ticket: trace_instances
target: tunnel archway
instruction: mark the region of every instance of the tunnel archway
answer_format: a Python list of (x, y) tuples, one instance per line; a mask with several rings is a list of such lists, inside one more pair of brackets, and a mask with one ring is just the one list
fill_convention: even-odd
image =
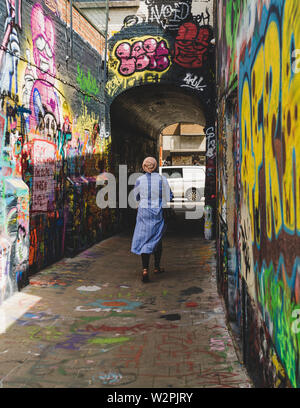
[[(189, 90), (176, 85), (166, 84), (155, 84), (133, 87), (119, 94), (112, 102), (110, 106), (110, 118), (112, 142), (112, 147), (117, 163), (127, 165), (128, 174), (142, 172), (141, 164), (146, 156), (153, 156), (159, 159), (158, 141), (162, 130), (172, 124), (180, 122), (202, 125), (207, 138), (206, 129), (211, 129), (211, 113), (208, 108), (204, 106), (198, 94)], [(214, 158), (211, 160), (206, 157), (205, 202), (215, 208), (215, 167)], [(135, 218), (135, 213), (127, 210), (122, 212), (127, 223), (131, 224)]]
[(146, 154), (157, 155), (157, 146), (158, 138), (162, 129), (176, 122), (195, 123), (205, 127), (207, 122), (207, 115), (198, 96), (193, 93), (178, 86), (163, 84), (155, 84), (135, 87), (123, 92), (115, 98), (110, 107), (110, 115), (112, 142), (114, 152), (118, 155), (119, 163), (126, 163), (131, 170), (139, 170), (142, 159)]

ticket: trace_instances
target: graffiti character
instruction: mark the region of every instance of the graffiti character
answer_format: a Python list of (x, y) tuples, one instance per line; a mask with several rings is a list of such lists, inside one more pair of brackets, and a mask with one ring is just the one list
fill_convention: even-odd
[(175, 50), (174, 61), (178, 64), (186, 68), (199, 68), (203, 66), (204, 62), (207, 58), (207, 54), (209, 43), (210, 32), (208, 28), (204, 27), (199, 28), (196, 24), (192, 22), (188, 22), (183, 24), (179, 29), (175, 41)]
[[(18, 92), (18, 79), (17, 75), (18, 61), (20, 54), (20, 48), (18, 34), (16, 27), (21, 28), (21, 19), (20, 8), (16, 10), (16, 0), (6, 0), (7, 11), (7, 15), (5, 23), (4, 33), (4, 37), (2, 41), (0, 53), (0, 65), (1, 69), (0, 80), (0, 89), (1, 93), (12, 93), (12, 88), (13, 76), (15, 80), (15, 94), (19, 93)], [(19, 6), (22, 3), (18, 2)]]
[(57, 93), (54, 91), (55, 75), (56, 72), (54, 48), (55, 44), (55, 34), (53, 24), (49, 17), (45, 16), (41, 4), (35, 4), (32, 10), (31, 17), (31, 26), (33, 46), (33, 57), (36, 67), (35, 74), (30, 65), (28, 65), (25, 73), (30, 81), (30, 75), (35, 75), (34, 81), (31, 92), (30, 102), (32, 113), (30, 117), (30, 127), (34, 127), (44, 131), (49, 130), (51, 136), (60, 124), (59, 101)]

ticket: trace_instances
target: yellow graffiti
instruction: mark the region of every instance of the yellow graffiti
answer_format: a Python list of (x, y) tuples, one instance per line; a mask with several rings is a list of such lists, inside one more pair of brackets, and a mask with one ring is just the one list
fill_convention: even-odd
[(276, 235), (278, 234), (282, 224), (281, 200), (277, 165), (273, 149), (273, 144), (275, 139), (278, 122), (278, 113), (280, 93), (280, 65), (274, 55), (280, 56), (280, 48), (278, 26), (273, 20), (269, 26), (265, 39), (265, 78), (266, 86), (264, 94), (264, 112), (266, 115), (264, 119), (265, 149), (265, 172), (266, 194), (266, 207), (267, 235), (270, 240), (272, 237), (272, 209), (274, 217), (274, 226)]
[(279, 362), (277, 357), (276, 354), (273, 354), (271, 358), (271, 359), (276, 371), (276, 379), (275, 388), (277, 388), (281, 385), (282, 381), (286, 376), (285, 371), (283, 367), (280, 362)]
[[(261, 96), (263, 92), (264, 84), (264, 52), (263, 47), (260, 47), (252, 72), (252, 112), (253, 146), (254, 158), (255, 174), (254, 201), (256, 220), (256, 241), (259, 246), (260, 242), (260, 236), (258, 228), (260, 232), (260, 219), (261, 221), (259, 206), (259, 170), (263, 161), (263, 130), (262, 123), (260, 123), (259, 111), (261, 102)], [(253, 223), (253, 213), (251, 219)]]
[(243, 187), (244, 198), (246, 202), (248, 208), (250, 208), (252, 243), (254, 239), (253, 235), (254, 227), (254, 215), (252, 210), (253, 206), (253, 192), (255, 181), (255, 164), (253, 156), (251, 152), (251, 135), (252, 131), (251, 126), (251, 105), (250, 90), (248, 81), (245, 81), (243, 85), (242, 101), (243, 101), (241, 109), (241, 143), (242, 153), (241, 176)]
[(154, 72), (148, 73), (146, 76), (145, 72), (135, 73), (131, 78), (119, 77), (114, 74), (113, 78), (107, 82), (106, 87), (106, 91), (109, 96), (113, 96), (117, 93), (119, 89), (125, 90), (129, 88), (147, 83), (159, 83), (161, 79), (161, 73)]
[[(255, 60), (251, 72), (250, 80), (245, 80), (243, 84), (241, 106), (241, 142), (242, 154), (241, 177), (245, 202), (249, 208), (252, 230), (252, 242), (260, 243), (261, 216), (260, 211), (260, 184), (264, 175), (265, 186), (266, 228), (267, 237), (271, 240), (274, 233), (277, 237), (283, 225), (290, 233), (295, 233), (295, 228), (300, 232), (300, 144), (296, 142), (300, 131), (300, 112), (298, 112), (298, 101), (300, 101), (300, 74), (293, 69), (293, 50), (300, 49), (300, 28), (299, 23), (300, 11), (294, 2), (286, 2), (283, 27), (282, 48), (280, 42), (279, 28), (275, 21), (270, 22), (266, 33), (264, 42), (257, 51)], [(278, 59), (282, 52), (282, 65)], [(259, 173), (264, 162), (264, 172)], [(278, 167), (281, 162), (283, 167)]]
[[(282, 136), (284, 143), (285, 160), (284, 163), (282, 192), (283, 198), (283, 210), (284, 224), (289, 231), (294, 232), (296, 227), (299, 233), (300, 229), (300, 145), (299, 141), (300, 127), (300, 113), (299, 109), (300, 95), (300, 73), (295, 72), (291, 63), (293, 55), (292, 54), (291, 45), (294, 40), (293, 49), (300, 49), (300, 14), (299, 1), (285, 1), (282, 35), (282, 68), (281, 72), (282, 78)], [(294, 166), (295, 168), (295, 180), (294, 177)]]

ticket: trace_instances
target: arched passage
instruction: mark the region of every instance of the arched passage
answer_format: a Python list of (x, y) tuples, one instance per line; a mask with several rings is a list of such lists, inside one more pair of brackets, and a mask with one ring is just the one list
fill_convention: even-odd
[(167, 126), (176, 122), (181, 122), (196, 123), (202, 126), (206, 126), (206, 116), (200, 100), (195, 94), (184, 89), (178, 86), (162, 84), (160, 85), (148, 85), (132, 88), (122, 93), (114, 99), (110, 109), (111, 131), (114, 150), (119, 156), (120, 162), (127, 163), (130, 168), (138, 170), (145, 154), (157, 154), (157, 141), (161, 130)]

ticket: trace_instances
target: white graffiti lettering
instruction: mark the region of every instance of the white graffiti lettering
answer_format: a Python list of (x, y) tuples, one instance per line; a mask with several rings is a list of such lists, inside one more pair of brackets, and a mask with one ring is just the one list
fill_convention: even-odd
[(198, 91), (203, 91), (207, 86), (208, 85), (204, 85), (203, 82), (204, 78), (203, 77), (199, 77), (188, 72), (183, 80), (186, 83), (183, 85), (180, 86), (182, 87), (188, 87), (194, 89)]

